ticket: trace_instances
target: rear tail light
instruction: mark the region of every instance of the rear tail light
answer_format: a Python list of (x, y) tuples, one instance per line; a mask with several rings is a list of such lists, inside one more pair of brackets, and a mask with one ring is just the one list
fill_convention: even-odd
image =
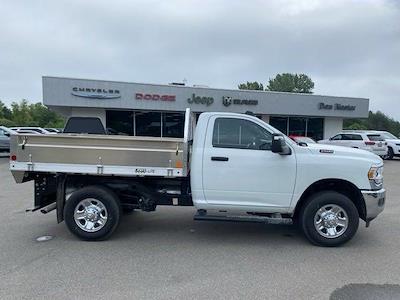
[(17, 160), (17, 156), (15, 155), (11, 155), (10, 158), (11, 161), (16, 161)]
[(371, 141), (365, 141), (365, 144), (368, 145), (375, 145), (375, 142)]

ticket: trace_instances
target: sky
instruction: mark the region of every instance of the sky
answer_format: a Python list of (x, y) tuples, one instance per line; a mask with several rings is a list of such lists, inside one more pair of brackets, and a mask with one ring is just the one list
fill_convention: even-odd
[(8, 104), (21, 99), (37, 102), (42, 100), (41, 76), (55, 76), (164, 84), (185, 81), (189, 85), (205, 85), (216, 88), (236, 88), (239, 83), (249, 81), (258, 81), (265, 84), (278, 73), (306, 73), (315, 83), (314, 94), (370, 98), (370, 110), (379, 110), (400, 121), (400, 0), (353, 1), (347, 0), (289, 0), (269, 1), (209, 0), (193, 1), (185, 0), (153, 1), (115, 0), (111, 1), (67, 0), (32, 1), (0, 0), (0, 100)]

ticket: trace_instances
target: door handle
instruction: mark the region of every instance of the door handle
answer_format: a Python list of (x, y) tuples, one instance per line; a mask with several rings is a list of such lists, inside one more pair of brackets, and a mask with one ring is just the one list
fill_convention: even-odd
[(227, 157), (218, 157), (215, 156), (211, 157), (211, 160), (214, 161), (227, 161), (230, 159)]

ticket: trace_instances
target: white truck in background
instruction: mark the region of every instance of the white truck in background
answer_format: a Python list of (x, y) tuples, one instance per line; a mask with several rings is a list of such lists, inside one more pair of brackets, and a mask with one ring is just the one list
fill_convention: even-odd
[(145, 211), (154, 211), (158, 205), (196, 206), (197, 211), (194, 220), (212, 220), (245, 221), (272, 223), (280, 222), (297, 224), (311, 243), (322, 246), (337, 246), (349, 241), (357, 231), (360, 217), (368, 225), (385, 207), (385, 190), (383, 186), (383, 162), (378, 156), (363, 150), (319, 144), (299, 145), (263, 121), (251, 115), (219, 112), (201, 114), (193, 136), (194, 121), (190, 109), (186, 110), (184, 139), (77, 134), (37, 135), (15, 135), (11, 136), (10, 169), (17, 183), (35, 180), (35, 210), (41, 209), (44, 214), (56, 208), (58, 222), (65, 220), (69, 230), (83, 240), (100, 240), (109, 237), (119, 225), (123, 210), (138, 209)]

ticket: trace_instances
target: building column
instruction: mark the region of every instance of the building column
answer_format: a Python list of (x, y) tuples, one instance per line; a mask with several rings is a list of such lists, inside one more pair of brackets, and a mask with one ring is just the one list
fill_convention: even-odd
[(336, 134), (343, 129), (343, 118), (327, 117), (325, 117), (324, 120), (324, 137), (322, 138), (326, 139), (331, 137)]

